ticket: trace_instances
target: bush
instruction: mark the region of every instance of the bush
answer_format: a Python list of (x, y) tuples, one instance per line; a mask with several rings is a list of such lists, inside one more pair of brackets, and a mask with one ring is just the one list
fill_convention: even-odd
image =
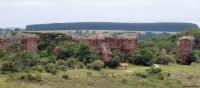
[(74, 69), (75, 68), (78, 61), (77, 58), (67, 58), (67, 66)]
[(0, 49), (0, 58), (4, 57), (6, 54), (6, 52), (2, 49)]
[(92, 63), (92, 68), (95, 70), (99, 70), (104, 67), (104, 62), (101, 61), (101, 60), (97, 60)]
[(60, 66), (60, 70), (65, 71), (69, 70), (67, 69), (69, 68), (65, 65), (60, 65), (59, 68)]
[(92, 64), (89, 64), (89, 62), (86, 66), (87, 69), (92, 69)]
[(90, 48), (89, 47), (87, 44), (84, 43), (80, 44), (80, 46), (78, 52), (78, 57), (79, 61), (84, 63), (85, 64), (93, 62), (96, 58), (95, 59), (96, 55), (95, 57), (95, 52)]
[(194, 49), (191, 54), (189, 54), (188, 58), (187, 63), (190, 64), (193, 62), (200, 63), (200, 50), (198, 50)]
[(80, 62), (77, 62), (75, 68), (79, 69), (83, 69), (85, 67), (84, 63)]
[(130, 58), (128, 58), (130, 63), (138, 65), (149, 66), (153, 65), (155, 62), (153, 58), (153, 53), (150, 53), (152, 52), (146, 49), (139, 49), (137, 50), (128, 57)]
[(170, 75), (170, 73), (163, 72), (159, 74), (158, 73), (157, 78), (164, 80), (164, 79), (168, 79)]
[(64, 74), (63, 76), (62, 74), (62, 78), (66, 80), (69, 78), (68, 74)]
[(7, 61), (3, 63), (1, 67), (1, 71), (6, 72), (17, 72), (18, 71), (17, 67), (14, 63), (10, 61)]
[(38, 82), (42, 81), (42, 76), (39, 74), (33, 75), (29, 73), (25, 74), (24, 74), (20, 76), (20, 80), (34, 81)]
[(4, 63), (3, 64), (2, 70), (4, 71), (17, 72), (28, 72), (32, 70), (35, 65), (36, 67), (39, 63), (39, 58), (37, 54), (26, 51), (18, 51), (20, 52), (12, 53), (11, 54), (6, 56), (5, 59), (6, 62)]
[(138, 76), (136, 77), (146, 78), (150, 75), (146, 73), (135, 73), (134, 75)]
[(157, 67), (152, 67), (148, 69), (147, 68), (146, 72), (140, 73), (136, 73), (133, 75), (137, 75), (135, 76), (143, 78), (152, 77), (163, 80), (168, 79), (170, 75), (170, 73), (164, 72), (162, 72), (162, 69)]
[(40, 65), (36, 65), (38, 66), (33, 67), (33, 70), (40, 72), (44, 72), (45, 70), (44, 66)]
[(49, 61), (48, 57), (44, 57), (40, 59), (40, 64), (45, 65), (49, 63)]
[(56, 65), (52, 63), (50, 63), (46, 65), (45, 68), (46, 71), (54, 75), (57, 73)]
[(151, 68), (146, 70), (147, 73), (154, 75), (154, 74), (158, 74), (162, 72), (162, 69), (158, 67), (151, 67)]
[(115, 59), (111, 59), (108, 64), (109, 67), (112, 68), (117, 68), (115, 67), (119, 66), (119, 60)]
[(162, 64), (166, 65), (170, 63), (170, 62), (174, 63), (176, 61), (175, 58), (172, 57), (172, 56), (165, 54), (160, 54), (160, 55), (156, 57), (156, 63), (158, 64)]
[(121, 51), (121, 50), (116, 48), (112, 48), (111, 50), (112, 54), (112, 58), (119, 61), (120, 62), (124, 62), (125, 61), (124, 56), (124, 55)]

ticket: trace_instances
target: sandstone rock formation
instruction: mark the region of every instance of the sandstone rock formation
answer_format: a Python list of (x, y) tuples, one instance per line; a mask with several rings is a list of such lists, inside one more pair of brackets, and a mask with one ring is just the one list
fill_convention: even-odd
[(0, 40), (0, 48), (5, 50), (8, 51), (11, 45), (15, 43), (17, 43), (23, 48), (21, 49), (27, 50), (33, 52), (37, 52), (38, 48), (37, 48), (39, 37), (37, 35), (33, 34), (23, 34), (19, 36), (4, 37), (1, 37)]
[(33, 34), (24, 34), (21, 41), (22, 47), (24, 49), (29, 51), (34, 52), (38, 51), (38, 48), (37, 48), (39, 37), (37, 35)]
[(104, 43), (102, 43), (101, 46), (102, 50), (101, 48), (101, 53), (100, 54), (102, 58), (102, 60), (106, 63), (110, 62), (109, 61), (112, 57), (112, 53), (108, 45)]
[(190, 64), (186, 61), (189, 59), (188, 56), (192, 51), (194, 44), (194, 37), (188, 36), (184, 36), (182, 37), (178, 40), (179, 52), (178, 51), (179, 56), (178, 54), (179, 58), (180, 59), (182, 64)]
[[(136, 47), (137, 40), (135, 35), (133, 36), (123, 35), (112, 37), (114, 36), (108, 36), (104, 37), (96, 35), (88, 36), (87, 34), (86, 36), (80, 37), (72, 37), (72, 40), (77, 43), (84, 42), (85, 42), (90, 46), (88, 47), (95, 48), (96, 54), (101, 57), (104, 62), (107, 63), (108, 63), (108, 62), (111, 58), (112, 51), (111, 53), (110, 48), (118, 48), (122, 50), (122, 51), (125, 55), (124, 59), (127, 59), (127, 57)], [(99, 54), (102, 52), (103, 55)]]
[(0, 48), (6, 50), (7, 48), (6, 44), (7, 46), (6, 42), (7, 43), (5, 38), (0, 38)]

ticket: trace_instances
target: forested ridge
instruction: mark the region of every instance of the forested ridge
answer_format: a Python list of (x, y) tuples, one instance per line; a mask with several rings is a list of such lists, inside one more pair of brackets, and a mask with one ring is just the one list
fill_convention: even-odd
[(161, 31), (178, 32), (183, 31), (187, 29), (195, 28), (199, 28), (198, 27), (196, 24), (190, 23), (123, 23), (105, 22), (79, 22), (75, 23), (57, 23), (45, 24), (41, 24), (27, 25), (26, 30), (29, 31), (39, 31), (56, 30), (119, 30), (136, 31)]

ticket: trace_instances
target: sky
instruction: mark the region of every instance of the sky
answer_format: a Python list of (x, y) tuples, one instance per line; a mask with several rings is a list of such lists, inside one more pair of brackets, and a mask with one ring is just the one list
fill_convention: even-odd
[(127, 22), (131, 23), (142, 22), (148, 23), (149, 22), (190, 22), (198, 24), (200, 27), (200, 0), (0, 0), (0, 27), (25, 27), (26, 25), (33, 24), (54, 23), (77, 22)]

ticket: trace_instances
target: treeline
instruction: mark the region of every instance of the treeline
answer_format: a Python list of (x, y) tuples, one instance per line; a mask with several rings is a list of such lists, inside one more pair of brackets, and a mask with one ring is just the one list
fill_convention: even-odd
[(199, 27), (195, 24), (189, 23), (121, 23), (103, 22), (79, 22), (75, 23), (57, 23), (47, 24), (43, 24), (27, 25), (26, 30), (29, 31), (40, 31), (57, 30), (119, 30), (136, 31), (161, 31), (178, 32), (183, 31), (187, 29), (193, 28), (197, 28)]
[(144, 34), (138, 34), (137, 37), (138, 40), (149, 40), (153, 38), (161, 36), (164, 37), (170, 37), (172, 35), (170, 33), (166, 33), (166, 32), (159, 34), (158, 34), (151, 32), (147, 32)]

